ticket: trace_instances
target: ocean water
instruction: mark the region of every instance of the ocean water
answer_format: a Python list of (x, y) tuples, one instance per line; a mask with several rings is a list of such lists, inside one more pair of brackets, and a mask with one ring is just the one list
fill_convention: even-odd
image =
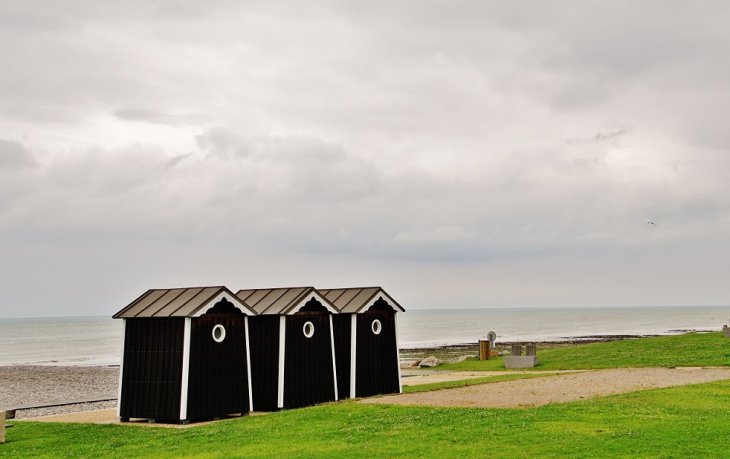
[[(688, 330), (705, 331), (719, 331), (730, 319), (730, 306), (716, 307), (699, 307), (594, 308), (588, 309), (564, 308), (429, 310), (411, 310), (398, 315), (398, 334), (401, 348), (427, 347), (475, 342), (491, 331), (496, 332), (498, 341), (546, 341), (600, 335), (663, 335), (681, 333)], [(0, 365), (27, 364), (56, 365), (118, 365), (121, 353), (122, 321), (104, 317), (68, 317), (64, 318), (18, 319), (0, 319)]]
[(414, 310), (398, 315), (400, 348), (428, 347), (475, 342), (485, 338), (489, 331), (495, 331), (498, 341), (555, 341), (601, 335), (666, 335), (682, 333), (688, 331), (719, 331), (730, 319), (730, 306), (714, 307), (686, 307), (584, 308), (524, 308), (516, 309), (510, 308), (446, 310)]

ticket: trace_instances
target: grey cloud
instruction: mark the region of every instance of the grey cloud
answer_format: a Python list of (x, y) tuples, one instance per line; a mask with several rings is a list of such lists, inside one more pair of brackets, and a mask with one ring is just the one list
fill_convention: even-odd
[(202, 120), (201, 115), (189, 114), (175, 115), (151, 110), (130, 108), (116, 110), (113, 115), (120, 119), (129, 121), (146, 122), (173, 126), (183, 124), (199, 124)]
[(224, 128), (213, 128), (196, 137), (197, 144), (206, 153), (208, 157), (245, 160), (241, 167), (257, 170), (256, 180), (261, 182), (262, 189), (277, 190), (302, 200), (310, 199), (330, 201), (337, 200), (347, 200), (363, 198), (375, 192), (381, 178), (381, 173), (372, 161), (353, 154), (338, 146), (307, 136), (246, 136)]
[(0, 169), (5, 168), (13, 168), (33, 166), (36, 162), (31, 151), (21, 143), (16, 141), (11, 141), (0, 139)]

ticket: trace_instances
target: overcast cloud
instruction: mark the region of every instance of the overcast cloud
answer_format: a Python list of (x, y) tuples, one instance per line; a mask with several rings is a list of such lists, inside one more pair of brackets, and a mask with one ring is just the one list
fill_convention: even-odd
[(231, 288), (312, 285), (321, 287), (381, 285), (408, 308), (674, 305), (727, 305), (730, 273), (730, 114), (728, 2), (590, 2), (510, 3), (405, 1), (401, 2), (335, 1), (330, 2), (0, 1), (0, 309), (0, 317), (111, 315), (148, 288), (225, 284)]

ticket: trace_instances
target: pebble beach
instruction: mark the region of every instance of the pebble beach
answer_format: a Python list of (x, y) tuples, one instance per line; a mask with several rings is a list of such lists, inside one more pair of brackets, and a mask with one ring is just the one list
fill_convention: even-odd
[[(9, 366), (0, 366), (0, 407), (10, 407), (38, 403), (81, 399), (86, 397), (115, 395), (118, 391), (119, 375), (119, 368), (110, 366), (51, 366), (29, 365), (13, 365)], [(22, 410), (17, 411), (15, 419), (21, 419), (94, 410), (116, 408), (117, 400)]]

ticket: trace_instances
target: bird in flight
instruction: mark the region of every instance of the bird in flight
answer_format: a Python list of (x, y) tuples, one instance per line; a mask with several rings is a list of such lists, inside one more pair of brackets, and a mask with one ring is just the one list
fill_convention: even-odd
[(646, 223), (652, 225), (656, 226), (657, 225), (653, 222), (649, 221), (649, 222)]

